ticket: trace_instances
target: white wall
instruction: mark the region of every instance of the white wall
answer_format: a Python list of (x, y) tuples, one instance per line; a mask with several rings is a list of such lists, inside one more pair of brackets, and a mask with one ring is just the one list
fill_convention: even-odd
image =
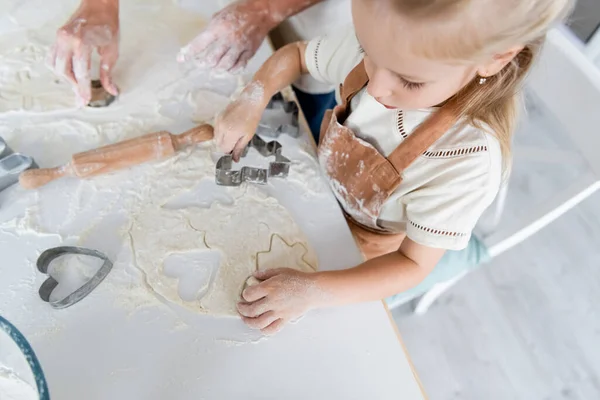
[(588, 57), (581, 52), (566, 34), (559, 29), (549, 32), (548, 39), (538, 64), (529, 78), (528, 86), (541, 101), (548, 110), (553, 113), (563, 126), (597, 175), (600, 178), (600, 69), (596, 67)]

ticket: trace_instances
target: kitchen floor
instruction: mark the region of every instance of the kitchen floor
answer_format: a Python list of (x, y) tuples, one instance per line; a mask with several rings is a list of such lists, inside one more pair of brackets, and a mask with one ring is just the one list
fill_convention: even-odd
[[(425, 316), (412, 315), (401, 309), (393, 312), (406, 346), (430, 400), (591, 400), (600, 398), (600, 265), (600, 192), (591, 197), (537, 234), (493, 260), (490, 264), (472, 273), (444, 294)], [(543, 150), (550, 154), (558, 149), (570, 149), (568, 136), (550, 117), (533, 105), (516, 138), (515, 161), (504, 218), (510, 220), (518, 217), (566, 185), (586, 168), (585, 163), (577, 158), (574, 150), (572, 160), (544, 160), (539, 151), (535, 155), (531, 149)]]

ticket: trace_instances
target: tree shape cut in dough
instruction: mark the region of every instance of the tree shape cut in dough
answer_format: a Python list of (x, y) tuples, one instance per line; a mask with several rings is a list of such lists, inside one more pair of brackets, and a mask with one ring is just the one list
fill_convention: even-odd
[(287, 241), (280, 236), (274, 233), (271, 237), (269, 250), (257, 253), (257, 270), (263, 270), (279, 268), (291, 268), (306, 272), (313, 272), (317, 269), (311, 265), (305, 258), (308, 251), (303, 243), (295, 243), (291, 245), (286, 242)]

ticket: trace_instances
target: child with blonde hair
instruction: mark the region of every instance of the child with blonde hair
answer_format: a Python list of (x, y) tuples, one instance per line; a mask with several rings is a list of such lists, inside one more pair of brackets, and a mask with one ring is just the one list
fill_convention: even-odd
[(511, 137), (515, 128), (521, 84), (539, 52), (547, 30), (568, 14), (571, 0), (352, 0), (354, 26), (315, 40), (290, 44), (277, 51), (259, 70), (240, 98), (229, 105), (217, 121), (215, 132), (219, 148), (238, 157), (255, 132), (263, 111), (272, 95), (306, 73), (323, 82), (340, 85), (338, 106), (326, 114), (322, 124), (318, 155), (323, 172), (346, 215), (353, 234), (367, 261), (353, 268), (337, 271), (324, 271), (310, 274), (283, 268), (259, 272), (255, 276), (261, 283), (245, 289), (238, 310), (247, 324), (268, 333), (276, 332), (285, 323), (314, 308), (380, 299), (413, 288), (429, 274), (447, 250), (460, 250), (466, 246), (477, 221), (496, 196), (510, 158)]

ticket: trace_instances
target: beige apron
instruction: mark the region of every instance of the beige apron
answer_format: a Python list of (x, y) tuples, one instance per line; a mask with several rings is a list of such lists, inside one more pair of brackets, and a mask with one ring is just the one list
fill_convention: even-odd
[(320, 164), (344, 210), (352, 232), (364, 256), (368, 259), (392, 252), (398, 249), (405, 235), (401, 233), (388, 231), (380, 227), (377, 222), (383, 205), (399, 186), (402, 180), (402, 172), (448, 130), (457, 120), (456, 103), (451, 100), (425, 121), (386, 158), (371, 145), (354, 134), (352, 130), (342, 125), (348, 116), (350, 109), (350, 100), (369, 83), (363, 61), (349, 73), (341, 87), (342, 104), (326, 112), (323, 120), (318, 152)]

